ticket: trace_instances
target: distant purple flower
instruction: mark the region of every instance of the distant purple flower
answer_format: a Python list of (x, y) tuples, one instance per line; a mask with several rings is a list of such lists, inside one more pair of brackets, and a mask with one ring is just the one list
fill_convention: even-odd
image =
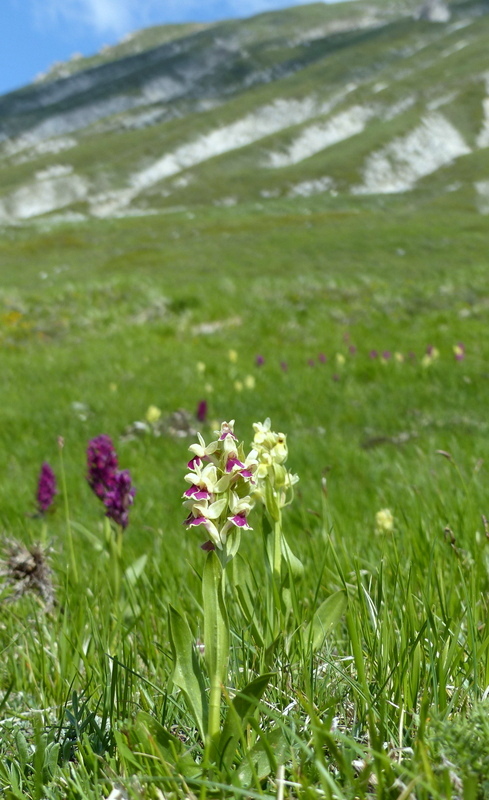
[(108, 435), (103, 434), (94, 438), (89, 442), (87, 450), (87, 480), (90, 486), (100, 500), (104, 500), (108, 490), (114, 488), (115, 481), (118, 465), (118, 458), (111, 439)]
[(112, 519), (125, 530), (129, 521), (129, 509), (133, 504), (136, 491), (132, 484), (130, 473), (127, 469), (116, 473), (113, 482), (113, 487), (106, 494), (103, 501), (107, 509), (106, 516)]
[(196, 412), (196, 417), (199, 422), (203, 423), (207, 420), (208, 405), (206, 400), (201, 400), (198, 404)]
[(454, 349), (454, 356), (457, 361), (463, 361), (465, 358), (465, 345), (461, 342), (458, 343), (458, 344), (454, 346), (453, 351)]
[(41, 467), (38, 481), (37, 496), (37, 502), (39, 511), (44, 514), (51, 505), (57, 492), (56, 479), (53, 470), (47, 462), (44, 462)]
[(325, 354), (321, 352), (321, 353), (318, 354), (318, 361), (323, 364), (327, 362), (327, 358)]
[(340, 376), (336, 373), (332, 375), (332, 380), (336, 382), (339, 382), (340, 380)]
[(307, 361), (309, 367), (315, 367), (315, 360), (311, 358)]
[(264, 364), (265, 360), (263, 356), (259, 354), (257, 354), (255, 360), (255, 365), (258, 367), (262, 366)]
[(412, 351), (411, 350), (408, 354), (408, 358), (412, 360), (415, 360), (416, 358), (416, 354)]
[(280, 364), (280, 366), (283, 372), (287, 372), (288, 370), (288, 365), (286, 361), (281, 361)]
[(377, 359), (378, 357), (378, 351), (374, 349), (370, 351), (369, 356), (372, 359)]
[(382, 352), (382, 357), (384, 360), (388, 360), (391, 359), (392, 355), (390, 351), (386, 350)]
[(355, 355), (357, 352), (357, 347), (354, 345), (350, 345), (348, 349), (349, 349), (349, 353), (352, 355)]
[(426, 347), (426, 353), (428, 356), (432, 356), (435, 349), (433, 345), (432, 346), (431, 344)]

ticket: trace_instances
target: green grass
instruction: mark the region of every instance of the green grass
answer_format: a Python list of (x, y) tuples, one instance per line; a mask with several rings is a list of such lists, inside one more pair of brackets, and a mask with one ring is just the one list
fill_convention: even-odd
[[(58, 604), (48, 614), (34, 595), (0, 607), (1, 784), (5, 798), (100, 798), (120, 784), (129, 798), (193, 797), (275, 797), (285, 776), (284, 797), (372, 798), (486, 796), (484, 692), (489, 684), (487, 614), (488, 560), (486, 531), (489, 430), (487, 419), (487, 264), (485, 219), (456, 203), (425, 202), (419, 194), (403, 200), (354, 201), (319, 198), (221, 210), (196, 207), (192, 219), (186, 212), (68, 226), (9, 229), (1, 239), (0, 341), (2, 362), (0, 521), (5, 533), (27, 542), (49, 542)], [(188, 615), (196, 639), (202, 634), (200, 579), (204, 561), (199, 535), (182, 528), (185, 465), (193, 438), (145, 435), (127, 440), (120, 435), (154, 403), (165, 417), (180, 407), (192, 414), (202, 398), (208, 399), (210, 420), (235, 419), (239, 438), (250, 443), (253, 423), (270, 415), (274, 428), (288, 433), (289, 467), (300, 475), (296, 500), (284, 513), (285, 536), (306, 567), (303, 579), (295, 583), (283, 636), (266, 652), (257, 633), (267, 627), (260, 515), (254, 511), (252, 532), (244, 532), (237, 573), (226, 600), (233, 634), (228, 689), (240, 689), (265, 669), (274, 674), (229, 768), (201, 774), (202, 745), (182, 696), (171, 681), (172, 659), (166, 619), (169, 602)], [(124, 540), (124, 568), (135, 565), (115, 591), (113, 559), (103, 537), (103, 508), (84, 480), (86, 441), (102, 432), (113, 436), (122, 468), (130, 469), (138, 492)], [(74, 583), (62, 496), (45, 521), (31, 517), (40, 462), (47, 459), (60, 476), (58, 436), (63, 436), (69, 513), (80, 582)], [(311, 653), (305, 627), (322, 601), (339, 590), (347, 593), (348, 608)], [(396, 520), (392, 534), (376, 533), (375, 514), (387, 507)], [(441, 355), (430, 367), (421, 364), (427, 345), (436, 345)], [(405, 361), (371, 359), (372, 349), (406, 355)], [(456, 362), (451, 348), (460, 340), (466, 345), (466, 360)], [(201, 324), (222, 323), (213, 333), (201, 333)], [(256, 388), (235, 388), (251, 374)], [(255, 743), (255, 761), (245, 755)]]

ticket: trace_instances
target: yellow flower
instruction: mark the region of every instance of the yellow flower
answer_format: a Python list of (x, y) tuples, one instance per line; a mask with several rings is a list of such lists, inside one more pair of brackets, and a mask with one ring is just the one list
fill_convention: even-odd
[(109, 385), (109, 389), (111, 392), (115, 392), (118, 390), (118, 386), (116, 383), (112, 382)]
[(202, 374), (205, 372), (206, 368), (206, 366), (204, 362), (198, 361), (196, 365), (197, 373), (198, 371), (201, 375)]
[(399, 352), (395, 352), (394, 356), (395, 360), (399, 363), (403, 363), (404, 361), (404, 356), (403, 354)]
[(336, 364), (337, 362), (338, 366), (341, 366), (345, 364), (345, 357), (343, 354), (339, 353), (337, 353), (336, 356)]
[(204, 388), (206, 392), (210, 394), (214, 391), (214, 387), (210, 383), (206, 383)]
[(236, 350), (232, 349), (231, 348), (228, 352), (228, 356), (231, 363), (236, 363), (238, 359), (238, 354)]
[(244, 382), (246, 388), (251, 390), (255, 388), (256, 383), (255, 378), (253, 375), (247, 375)]
[(154, 405), (150, 405), (147, 410), (146, 415), (146, 419), (149, 423), (153, 423), (157, 422), (160, 417), (162, 412), (158, 407)]
[(385, 533), (391, 533), (394, 528), (394, 519), (392, 513), (389, 509), (382, 509), (376, 513), (375, 518), (376, 528), (376, 532), (380, 534)]
[(243, 389), (243, 384), (240, 380), (236, 380), (234, 383), (234, 388), (236, 392), (241, 392)]

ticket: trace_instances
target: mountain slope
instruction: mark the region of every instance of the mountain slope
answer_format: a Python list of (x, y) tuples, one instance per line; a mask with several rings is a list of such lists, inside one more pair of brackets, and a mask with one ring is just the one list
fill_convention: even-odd
[(416, 19), (411, 6), (400, 10), (361, 1), (333, 5), (315, 4), (197, 28), (162, 26), (144, 31), (98, 58), (70, 62), (69, 76), (49, 78), (0, 98), (0, 221), (11, 223), (61, 211), (101, 217), (155, 212), (176, 206), (211, 203), (227, 205), (276, 197), (303, 197), (315, 193), (348, 193), (354, 197), (389, 193), (462, 191), (481, 212), (487, 207), (489, 124), (489, 15), (487, 6), (472, 2), (451, 5), (451, 20), (436, 24)]

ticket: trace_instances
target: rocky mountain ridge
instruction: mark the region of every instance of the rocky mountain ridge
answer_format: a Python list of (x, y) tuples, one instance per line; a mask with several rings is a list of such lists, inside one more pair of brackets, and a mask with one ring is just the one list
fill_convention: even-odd
[(397, 7), (360, 1), (333, 5), (314, 4), (206, 26), (163, 26), (141, 32), (96, 59), (74, 59), (64, 77), (58, 71), (29, 86), (0, 98), (0, 222), (10, 225), (48, 215), (76, 218), (155, 213), (176, 207), (204, 204), (224, 205), (325, 192), (362, 196), (409, 192), (468, 191), (480, 212), (489, 206), (489, 57), (486, 53), (489, 28), (489, 5), (479, 2), (451, 3), (448, 17), (431, 23), (411, 5)]

